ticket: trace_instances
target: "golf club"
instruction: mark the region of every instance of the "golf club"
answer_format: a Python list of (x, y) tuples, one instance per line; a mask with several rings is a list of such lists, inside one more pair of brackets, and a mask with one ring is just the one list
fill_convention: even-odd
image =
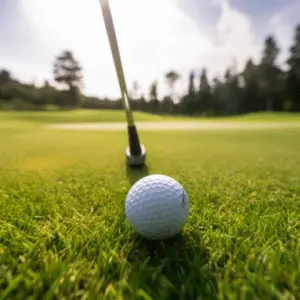
[(125, 152), (129, 166), (143, 166), (145, 161), (146, 151), (144, 145), (140, 143), (139, 137), (131, 109), (130, 105), (130, 101), (128, 95), (126, 83), (124, 76), (122, 64), (116, 35), (112, 16), (108, 0), (100, 0), (101, 7), (105, 25), (115, 66), (117, 74), (122, 97), (122, 103), (125, 110), (126, 115), (129, 144)]

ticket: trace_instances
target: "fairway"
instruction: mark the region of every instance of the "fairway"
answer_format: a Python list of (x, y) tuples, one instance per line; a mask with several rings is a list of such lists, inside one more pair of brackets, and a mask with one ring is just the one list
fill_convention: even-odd
[[(140, 137), (148, 150), (147, 169), (134, 171), (126, 168), (124, 151), (127, 144), (127, 134), (119, 130), (58, 130), (47, 126), (64, 123), (74, 123), (125, 122), (122, 112), (83, 112), (43, 113), (1, 113), (0, 128), (1, 139), (0, 150), (0, 299), (193, 299), (300, 299), (300, 120), (299, 115), (255, 115), (229, 119), (231, 123), (238, 122), (248, 124), (255, 122), (268, 123), (286, 122), (294, 125), (289, 127), (263, 128), (254, 128), (249, 125), (245, 131), (234, 127), (229, 130), (157, 130), (155, 126), (150, 130), (141, 130)], [(191, 209), (187, 224), (177, 237), (163, 242), (149, 242), (136, 235), (124, 217), (124, 200), (132, 184), (145, 175), (158, 173), (173, 177), (183, 185), (189, 196)], [(140, 122), (154, 122), (195, 121), (195, 118), (154, 116), (137, 112), (136, 119)], [(218, 122), (215, 117), (208, 122)]]

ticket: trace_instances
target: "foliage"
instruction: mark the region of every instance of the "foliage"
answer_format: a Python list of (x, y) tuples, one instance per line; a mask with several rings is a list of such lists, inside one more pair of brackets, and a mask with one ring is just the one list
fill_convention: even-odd
[(78, 62), (74, 57), (73, 53), (70, 51), (64, 51), (61, 55), (57, 57), (55, 62), (53, 71), (54, 75), (54, 79), (60, 84), (64, 85), (68, 87), (68, 96), (65, 101), (61, 105), (73, 107), (78, 107), (80, 100), (80, 90), (82, 86), (82, 80), (83, 78), (81, 74), (82, 69)]
[(287, 63), (289, 67), (287, 74), (287, 88), (291, 101), (291, 105), (292, 109), (296, 111), (300, 111), (300, 24), (296, 29), (294, 43), (290, 49), (290, 56), (287, 62)]

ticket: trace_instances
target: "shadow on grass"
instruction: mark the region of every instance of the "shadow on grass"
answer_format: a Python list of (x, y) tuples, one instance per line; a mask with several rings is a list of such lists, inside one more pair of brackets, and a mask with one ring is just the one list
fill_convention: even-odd
[(132, 247), (127, 259), (131, 265), (132, 273), (130, 280), (133, 282), (139, 280), (140, 286), (150, 297), (163, 299), (195, 299), (199, 298), (208, 299), (217, 299), (218, 288), (217, 285), (217, 280), (214, 274), (214, 267), (211, 265), (209, 252), (203, 243), (200, 237), (200, 233), (188, 232), (190, 233), (181, 233), (174, 237), (163, 241), (152, 241), (144, 239), (134, 234), (132, 236)]
[(138, 167), (129, 167), (127, 164), (126, 169), (127, 177), (130, 182), (131, 186), (132, 185), (140, 179), (148, 175), (149, 175), (149, 170), (147, 165), (145, 163), (145, 165)]

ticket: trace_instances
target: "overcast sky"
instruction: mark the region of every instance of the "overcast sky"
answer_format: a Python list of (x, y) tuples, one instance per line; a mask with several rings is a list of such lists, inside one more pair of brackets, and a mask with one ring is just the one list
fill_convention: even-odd
[[(231, 0), (110, 0), (113, 15), (128, 87), (131, 90), (133, 80), (138, 80), (147, 97), (149, 84), (158, 79), (160, 95), (165, 92), (164, 74), (172, 68), (182, 75), (182, 79), (178, 86), (178, 90), (185, 88), (189, 72), (206, 67), (210, 78), (216, 75), (223, 75), (225, 68), (235, 61), (239, 69), (251, 55), (256, 61), (261, 53), (265, 37), (270, 33), (274, 34), (282, 51), (278, 62), (285, 60), (294, 35), (294, 28), (299, 20), (300, 0)], [(71, 49), (83, 67), (85, 92), (88, 95), (116, 97), (120, 96), (119, 88), (102, 17), (99, 0), (0, 0), (0, 68), (7, 68), (19, 80), (41, 83), (46, 79), (52, 81), (52, 65), (55, 56), (65, 49)]]

